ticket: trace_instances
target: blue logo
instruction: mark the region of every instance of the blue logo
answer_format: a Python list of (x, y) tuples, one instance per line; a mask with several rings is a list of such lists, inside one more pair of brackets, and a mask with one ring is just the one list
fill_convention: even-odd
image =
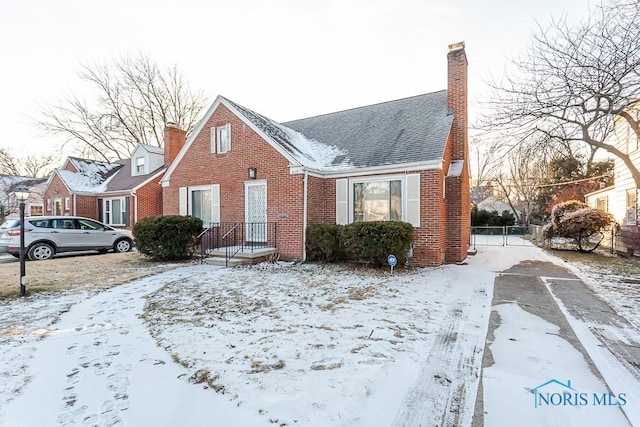
[(573, 388), (570, 379), (564, 383), (556, 379), (552, 379), (529, 390), (534, 396), (534, 407), (549, 406), (555, 407), (562, 406), (622, 406), (626, 405), (627, 401), (626, 393), (620, 393), (616, 394), (608, 393), (594, 393), (580, 392)]
[(393, 266), (397, 265), (397, 259), (395, 255), (391, 254), (389, 254), (387, 260), (389, 265), (393, 267)]

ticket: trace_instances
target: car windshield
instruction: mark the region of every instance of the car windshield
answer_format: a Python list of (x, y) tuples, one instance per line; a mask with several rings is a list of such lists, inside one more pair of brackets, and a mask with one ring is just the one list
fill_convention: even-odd
[(20, 220), (18, 219), (7, 219), (0, 227), (0, 229), (8, 229), (18, 227), (20, 224)]

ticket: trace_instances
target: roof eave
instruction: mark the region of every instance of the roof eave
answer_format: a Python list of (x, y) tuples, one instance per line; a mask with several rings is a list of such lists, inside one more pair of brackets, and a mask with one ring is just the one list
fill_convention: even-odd
[(421, 170), (443, 170), (443, 159), (436, 159), (434, 160), (397, 164), (383, 165), (367, 167), (354, 167), (346, 169), (336, 170), (330, 170), (313, 168), (302, 166), (290, 166), (290, 173), (293, 174), (307, 173), (313, 176), (324, 178), (339, 178), (359, 176), (407, 172)]

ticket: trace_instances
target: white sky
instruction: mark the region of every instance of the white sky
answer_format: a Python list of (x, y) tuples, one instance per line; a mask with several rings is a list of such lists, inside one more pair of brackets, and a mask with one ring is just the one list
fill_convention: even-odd
[(177, 65), (194, 89), (203, 89), (212, 99), (221, 94), (276, 121), (285, 121), (445, 89), (447, 44), (465, 40), (470, 67), (470, 99), (472, 107), (490, 74), (501, 76), (507, 57), (514, 57), (528, 45), (535, 21), (548, 22), (550, 17), (568, 13), (569, 19), (586, 15), (589, 0), (196, 0), (112, 0), (99, 2), (82, 0), (34, 0), (22, 2), (3, 0), (0, 18), (0, 126), (3, 130), (0, 147), (8, 148), (17, 154), (53, 151), (60, 141), (42, 135), (30, 117), (37, 117), (42, 106), (54, 104), (72, 93), (82, 96), (82, 86), (77, 75), (81, 64), (109, 62), (111, 58), (143, 52), (162, 65)]

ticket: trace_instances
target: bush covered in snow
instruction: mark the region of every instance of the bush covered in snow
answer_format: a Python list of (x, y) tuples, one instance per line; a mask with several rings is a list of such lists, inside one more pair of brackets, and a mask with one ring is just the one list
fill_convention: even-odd
[(198, 234), (202, 231), (202, 220), (191, 216), (169, 215), (167, 216), (157, 216), (147, 217), (140, 220), (135, 224), (132, 231), (136, 246), (139, 252), (155, 260), (164, 261), (169, 260), (186, 259), (192, 257), (195, 252), (195, 247)]
[(344, 248), (346, 255), (352, 260), (370, 263), (380, 266), (386, 265), (388, 254), (395, 254), (399, 264), (404, 264), (411, 245), (413, 227), (410, 223), (391, 221), (376, 221), (372, 222), (359, 222), (345, 225), (341, 234), (340, 243)]
[(551, 223), (546, 225), (543, 229), (543, 237), (550, 242), (552, 238), (557, 237), (572, 239), (577, 246), (577, 249), (582, 252), (589, 252), (595, 250), (604, 238), (602, 232), (615, 225), (615, 220), (611, 214), (598, 209), (591, 208), (585, 203), (575, 200), (572, 200), (558, 204), (554, 207), (551, 213)]

